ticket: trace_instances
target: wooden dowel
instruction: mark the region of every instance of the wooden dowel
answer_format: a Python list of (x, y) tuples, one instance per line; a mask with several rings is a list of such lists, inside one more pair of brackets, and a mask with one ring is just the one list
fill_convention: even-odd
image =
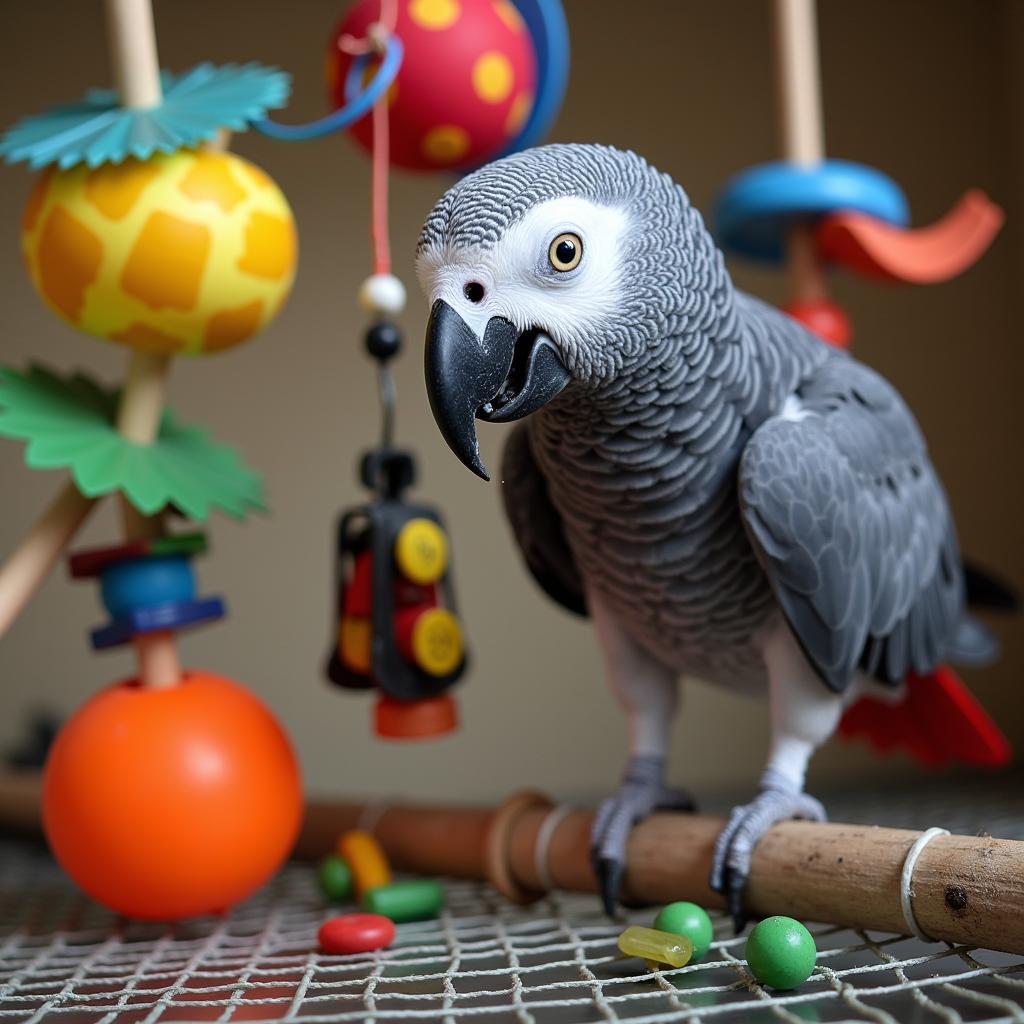
[(96, 505), (96, 499), (84, 497), (72, 481), (68, 481), (53, 501), (0, 568), (0, 638), (4, 635), (26, 606), (65, 548)]
[[(823, 161), (825, 154), (815, 0), (774, 0), (777, 99), (781, 153), (786, 160), (801, 165), (813, 165)], [(820, 301), (826, 297), (826, 288), (812, 226), (799, 224), (791, 230), (787, 243), (787, 258), (792, 298), (794, 302)]]
[[(755, 848), (746, 897), (747, 908), (755, 915), (780, 914), (863, 929), (907, 934), (900, 901), (900, 875), (908, 851), (921, 832), (857, 825), (793, 821), (774, 826)], [(369, 821), (395, 867), (419, 873), (491, 880), (509, 896), (540, 895), (541, 883), (536, 864), (538, 835), (551, 806), (544, 798), (517, 796), (498, 809), (394, 806), (381, 812), (360, 804), (311, 803), (297, 853), (311, 858), (327, 852), (340, 832)], [(923, 849), (913, 874), (913, 910), (921, 929), (936, 940), (1024, 954), (1024, 842), (983, 837), (940, 836)], [(714, 842), (725, 820), (700, 815), (654, 814), (631, 831), (623, 893), (628, 898), (655, 905), (685, 898), (710, 907), (723, 907), (723, 897), (707, 888)], [(548, 844), (547, 872), (558, 888), (596, 893), (597, 885), (588, 860), (592, 812), (579, 810), (562, 817)], [(488, 841), (500, 821), (506, 838), (501, 867), (513, 883), (509, 888), (495, 873), (495, 860)], [(512, 822), (501, 817), (512, 803), (517, 809)]]
[(154, 25), (150, 0), (105, 0), (107, 32), (114, 83), (118, 91), (122, 106), (139, 109), (157, 106), (162, 98)]

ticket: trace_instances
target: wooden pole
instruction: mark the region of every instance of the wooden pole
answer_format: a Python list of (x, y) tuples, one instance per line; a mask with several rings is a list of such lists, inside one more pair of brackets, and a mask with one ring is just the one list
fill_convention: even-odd
[[(791, 821), (774, 826), (754, 849), (745, 905), (754, 916), (783, 914), (802, 919), (906, 935), (900, 900), (900, 876), (909, 849), (921, 833), (908, 830), (844, 824)], [(362, 804), (310, 803), (297, 852), (312, 858), (330, 851), (340, 831), (370, 826), (396, 868), (420, 873), (489, 880), (509, 897), (523, 901), (543, 895), (536, 842), (552, 804), (538, 794), (518, 794), (497, 809), (398, 805), (384, 809)], [(986, 836), (937, 836), (923, 848), (912, 876), (912, 907), (920, 928), (935, 940), (1024, 954), (1024, 842)], [(688, 899), (708, 907), (723, 907), (723, 898), (708, 888), (713, 846), (725, 820), (704, 815), (654, 814), (634, 828), (629, 839), (624, 896), (650, 905)], [(585, 892), (598, 891), (588, 856), (593, 812), (575, 809), (560, 819), (547, 844), (546, 873), (557, 888)]]
[[(22, 541), (0, 571), (0, 638), (19, 615), (95, 505), (95, 500), (83, 497), (70, 482)], [(105, 0), (110, 56), (116, 86), (124, 106), (143, 109), (160, 103), (162, 93), (150, 0)], [(157, 435), (165, 399), (170, 360), (165, 356), (134, 351), (130, 357), (116, 427), (125, 438), (139, 445), (151, 444)], [(151, 679), (167, 681), (172, 660), (170, 650), (158, 648), (174, 642), (163, 638), (147, 645), (147, 654), (140, 660), (159, 667)], [(149, 529), (142, 526), (142, 518), (124, 500), (122, 504), (126, 539), (149, 534)], [(141, 676), (145, 682), (149, 674), (143, 670)]]
[(0, 638), (4, 635), (26, 606), (65, 548), (95, 506), (96, 500), (83, 496), (73, 482), (69, 481), (11, 554), (0, 570)]
[[(809, 167), (821, 162), (825, 154), (815, 0), (775, 0), (774, 11), (777, 84), (781, 151), (786, 161)], [(812, 227), (798, 224), (791, 232), (786, 246), (793, 302), (820, 301), (826, 297), (826, 288)]]
[[(123, 106), (136, 109), (151, 107), (160, 103), (162, 94), (151, 0), (105, 0), (105, 4), (112, 71)], [(124, 438), (138, 445), (150, 445), (157, 437), (166, 397), (171, 357), (134, 350), (129, 359), (117, 420), (117, 429)], [(182, 677), (174, 634), (168, 631), (141, 635), (135, 638), (140, 680), (144, 686), (163, 687), (177, 684)], [(161, 535), (163, 531), (162, 517), (145, 518), (122, 496), (121, 505), (125, 540)]]

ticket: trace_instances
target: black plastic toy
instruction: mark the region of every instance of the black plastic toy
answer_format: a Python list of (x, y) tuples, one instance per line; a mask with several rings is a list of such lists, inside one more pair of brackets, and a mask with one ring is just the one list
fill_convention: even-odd
[(378, 362), (383, 421), (381, 444), (362, 455), (359, 476), (373, 500), (342, 514), (337, 531), (335, 632), (325, 668), (330, 681), (345, 688), (381, 690), (373, 715), (378, 736), (395, 739), (411, 739), (446, 734), (458, 726), (456, 704), (446, 692), (460, 677), (467, 666), (462, 630), (457, 616), (450, 569), (450, 547), (441, 516), (433, 507), (407, 502), (404, 495), (417, 479), (413, 453), (393, 447), (395, 389), (388, 362), (401, 350), (401, 337), (392, 323), (378, 322), (368, 329), (365, 340), (367, 353)]

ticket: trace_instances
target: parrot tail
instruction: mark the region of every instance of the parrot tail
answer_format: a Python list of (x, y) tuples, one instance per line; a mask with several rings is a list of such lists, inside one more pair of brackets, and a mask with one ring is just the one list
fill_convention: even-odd
[(1009, 763), (1012, 753), (1009, 741), (950, 667), (942, 666), (933, 673), (921, 676), (912, 674), (907, 678), (904, 700), (895, 705), (870, 696), (861, 698), (845, 712), (837, 732), (845, 738), (865, 736), (875, 749), (884, 753), (900, 747), (907, 750), (929, 767), (938, 767), (952, 760), (991, 768), (1002, 767)]

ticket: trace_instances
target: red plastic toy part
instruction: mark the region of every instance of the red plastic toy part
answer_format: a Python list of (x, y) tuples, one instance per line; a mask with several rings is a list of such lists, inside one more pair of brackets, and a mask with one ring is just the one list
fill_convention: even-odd
[(880, 753), (900, 748), (906, 749), (929, 767), (938, 767), (952, 760), (987, 767), (1001, 767), (1010, 762), (1012, 752), (1008, 741), (978, 702), (952, 670), (944, 666), (929, 676), (909, 675), (904, 699), (896, 704), (870, 697), (862, 698), (848, 709), (839, 725), (839, 735), (846, 737), (864, 736)]
[(146, 689), (133, 680), (115, 684), (93, 697), (68, 721), (54, 743), (44, 774), (43, 818), (51, 848), (64, 869), (85, 892), (117, 912), (141, 919), (173, 919), (225, 910), (265, 883), (287, 856), (297, 835), (302, 812), (301, 775), (289, 741), (267, 707), (240, 685), (210, 672), (188, 671), (179, 686)]
[(817, 227), (816, 238), (821, 257), (827, 261), (837, 263), (866, 277), (904, 283), (927, 284), (948, 280), (972, 266), (988, 248), (1004, 222), (1004, 212), (979, 189), (968, 191), (947, 215), (928, 228), (902, 229), (860, 213), (842, 212), (825, 217)]
[(848, 316), (839, 305), (827, 299), (794, 302), (782, 308), (784, 312), (801, 323), (828, 343), (836, 347), (844, 349), (848, 347), (852, 336), (852, 327)]
[(451, 696), (443, 694), (436, 697), (413, 701), (401, 701), (384, 695), (375, 703), (374, 714), (375, 733), (385, 739), (422, 739), (438, 737), (452, 732), (458, 728), (458, 706)]
[[(536, 57), (528, 27), (512, 0), (398, 0), (395, 33), (404, 45), (404, 60), (389, 91), (390, 155), (391, 165), (414, 170), (448, 170), (480, 164), (504, 149), (518, 136), (532, 111), (537, 84)], [(348, 11), (332, 38), (327, 65), (328, 85), (334, 105), (343, 106), (346, 80), (352, 58), (338, 47), (341, 36), (365, 37), (370, 24), (380, 18), (379, 0), (361, 0)], [(372, 148), (372, 118), (362, 118), (352, 127), (351, 134), (367, 151)]]

